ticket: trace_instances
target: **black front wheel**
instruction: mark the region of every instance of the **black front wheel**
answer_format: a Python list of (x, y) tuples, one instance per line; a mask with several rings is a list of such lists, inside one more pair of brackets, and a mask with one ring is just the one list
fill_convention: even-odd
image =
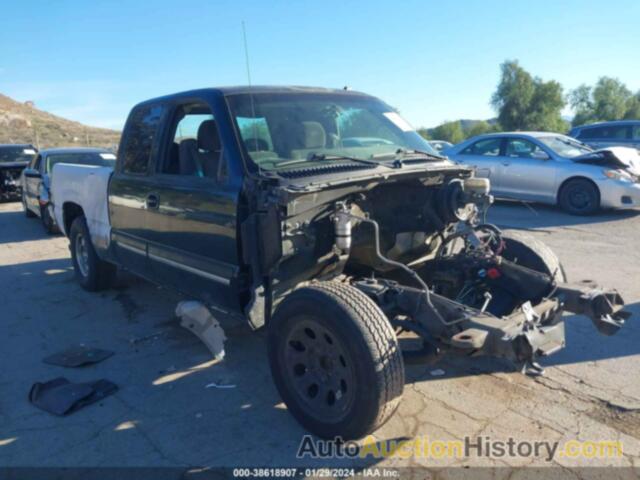
[(294, 291), (283, 300), (269, 324), (268, 343), (270, 367), (277, 388), (292, 415), (310, 432), (324, 438), (341, 437), (345, 439), (359, 438), (377, 429), (393, 415), (400, 401), (404, 385), (404, 365), (396, 336), (387, 318), (374, 302), (363, 293), (350, 285), (334, 282), (317, 282)]
[(572, 215), (589, 215), (595, 213), (600, 207), (600, 195), (597, 186), (589, 180), (577, 178), (569, 181), (563, 186), (559, 194), (558, 202), (561, 208)]
[[(505, 259), (532, 270), (548, 275), (557, 283), (567, 283), (567, 277), (564, 269), (556, 254), (544, 243), (529, 235), (513, 230), (502, 235), (505, 247), (501, 255)], [(522, 304), (522, 300), (502, 289), (495, 289), (490, 293), (494, 296), (489, 304), (488, 311), (497, 316), (509, 315)]]
[(41, 220), (44, 228), (47, 233), (51, 234), (55, 234), (60, 232), (54, 219), (51, 209), (51, 205), (41, 206)]
[(28, 208), (24, 192), (24, 189), (21, 194), (21, 198), (24, 212), (26, 217), (28, 218), (32, 218), (36, 217), (36, 214)]

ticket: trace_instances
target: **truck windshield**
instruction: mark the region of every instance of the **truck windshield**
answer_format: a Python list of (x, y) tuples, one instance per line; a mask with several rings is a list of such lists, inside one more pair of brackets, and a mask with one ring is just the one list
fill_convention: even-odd
[(33, 159), (36, 154), (35, 148), (30, 147), (18, 146), (10, 146), (6, 147), (0, 147), (0, 163), (19, 162), (29, 162)]
[(236, 122), (244, 147), (254, 163), (266, 170), (284, 168), (306, 162), (316, 162), (355, 159), (374, 161), (388, 160), (401, 152), (413, 152), (417, 155), (424, 154), (428, 156), (438, 154), (395, 110), (375, 98), (358, 94), (322, 93), (258, 93), (251, 94), (235, 94), (227, 97), (231, 113)]

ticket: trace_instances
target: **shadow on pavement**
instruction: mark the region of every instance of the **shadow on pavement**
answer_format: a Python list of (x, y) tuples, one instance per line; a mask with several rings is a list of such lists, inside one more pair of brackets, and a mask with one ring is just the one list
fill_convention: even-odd
[(19, 211), (0, 211), (0, 244), (21, 242), (39, 240), (54, 238), (54, 236), (50, 235), (45, 232), (42, 224), (40, 218), (27, 218), (21, 208)]
[(605, 210), (590, 216), (578, 216), (570, 215), (555, 207), (547, 205), (533, 204), (511, 201), (499, 201), (488, 210), (487, 222), (496, 224), (499, 228), (533, 229), (543, 229), (547, 227), (572, 226), (621, 221), (636, 217), (640, 214), (640, 210)]

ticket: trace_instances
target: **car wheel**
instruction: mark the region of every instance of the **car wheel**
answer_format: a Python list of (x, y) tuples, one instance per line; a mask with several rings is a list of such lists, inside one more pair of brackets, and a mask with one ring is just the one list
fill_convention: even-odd
[(24, 192), (24, 190), (21, 195), (21, 198), (24, 212), (26, 217), (29, 218), (33, 218), (37, 215), (28, 208)]
[[(530, 269), (549, 275), (558, 283), (567, 283), (567, 277), (564, 269), (556, 254), (545, 244), (529, 235), (518, 232), (509, 232), (501, 236), (505, 246), (501, 256), (505, 259)], [(502, 316), (510, 314), (521, 304), (521, 300), (502, 290), (491, 292), (493, 297), (488, 309), (489, 312), (497, 316)]]
[(561, 208), (572, 215), (589, 215), (594, 213), (600, 208), (600, 195), (597, 186), (590, 181), (585, 179), (573, 179), (566, 183), (562, 188), (560, 192), (558, 202)]
[(404, 386), (404, 364), (396, 336), (388, 320), (376, 304), (363, 293), (350, 285), (334, 282), (318, 282), (298, 289), (287, 296), (278, 307), (268, 326), (268, 348), (271, 371), (277, 388), (291, 414), (310, 432), (324, 438), (341, 437), (345, 439), (359, 438), (379, 428), (393, 415), (400, 401)]
[(55, 234), (60, 232), (50, 211), (49, 205), (41, 207), (41, 220), (44, 228), (47, 233), (51, 234)]
[(75, 275), (77, 280), (84, 289), (90, 291), (97, 291), (108, 288), (111, 284), (116, 272), (116, 266), (100, 259), (96, 253), (91, 241), (89, 231), (84, 216), (81, 215), (74, 220), (71, 226), (69, 235), (70, 241), (70, 248)]

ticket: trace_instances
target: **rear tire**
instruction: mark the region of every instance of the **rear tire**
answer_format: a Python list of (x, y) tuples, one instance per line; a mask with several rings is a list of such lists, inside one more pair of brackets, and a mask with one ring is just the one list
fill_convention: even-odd
[(21, 199), (25, 216), (28, 218), (32, 218), (36, 217), (36, 214), (29, 209), (26, 201), (24, 191), (23, 191), (21, 195)]
[(589, 215), (594, 213), (600, 209), (600, 193), (598, 187), (590, 181), (585, 179), (576, 178), (567, 182), (560, 190), (558, 198), (558, 203), (560, 207), (568, 213), (574, 215)]
[(396, 336), (387, 318), (374, 302), (363, 293), (350, 285), (334, 282), (318, 282), (298, 289), (287, 296), (278, 307), (268, 327), (268, 348), (270, 365), (275, 384), (289, 410), (302, 426), (312, 433), (324, 438), (341, 437), (345, 440), (359, 438), (376, 430), (392, 416), (400, 402), (404, 386), (404, 364)]
[(44, 228), (47, 233), (52, 235), (60, 232), (50, 211), (49, 206), (41, 207), (41, 220)]
[(116, 266), (100, 259), (96, 253), (90, 238), (90, 234), (84, 216), (80, 214), (73, 222), (71, 226), (69, 235), (70, 241), (70, 247), (75, 276), (79, 284), (87, 291), (99, 291), (110, 287), (115, 276), (116, 270)]

